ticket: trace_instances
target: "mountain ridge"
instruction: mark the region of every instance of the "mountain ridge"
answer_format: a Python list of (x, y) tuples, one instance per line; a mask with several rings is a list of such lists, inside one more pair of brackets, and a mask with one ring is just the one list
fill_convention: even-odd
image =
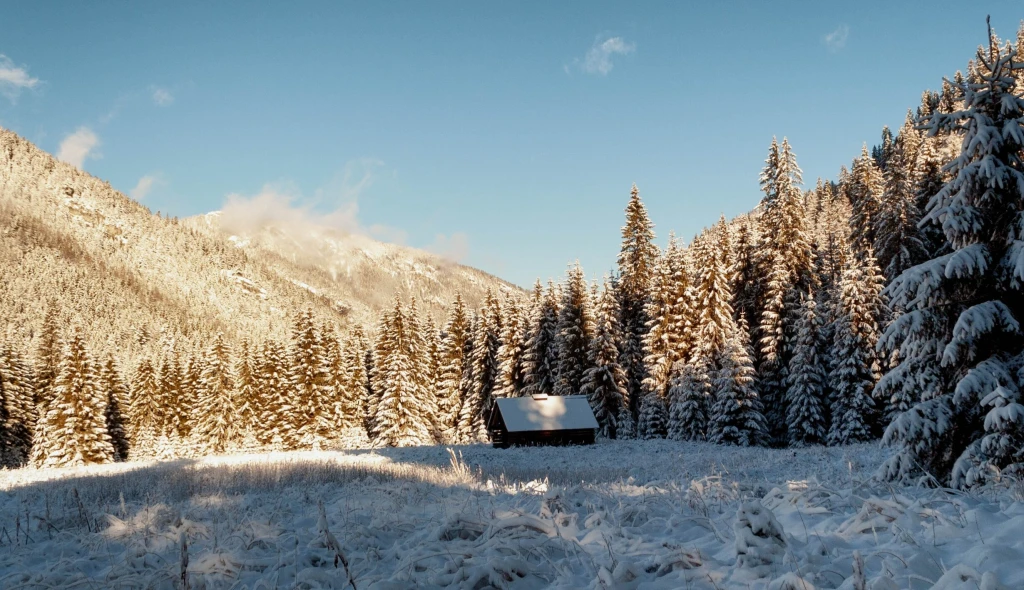
[(318, 320), (344, 329), (356, 324), (374, 328), (378, 315), (395, 296), (416, 297), (427, 312), (439, 319), (456, 292), (461, 292), (468, 305), (476, 308), (486, 291), (525, 293), (518, 287), (477, 269), (446, 261), (428, 253), (326, 228), (261, 228), (246, 235), (224, 231), (217, 213), (181, 219), (156, 214), (102, 180), (57, 159), (10, 130), (0, 127), (0, 264), (6, 271), (0, 290), (0, 312), (8, 317), (8, 337), (35, 340), (49, 307), (63, 325), (80, 325), (90, 346), (99, 352), (116, 352), (130, 361), (162, 340), (172, 339), (196, 347), (219, 331), (232, 341), (286, 336), (291, 316), (309, 306)]

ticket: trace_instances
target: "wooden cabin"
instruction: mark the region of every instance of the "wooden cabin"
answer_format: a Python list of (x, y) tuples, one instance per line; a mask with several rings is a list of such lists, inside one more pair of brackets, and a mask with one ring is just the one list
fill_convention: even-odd
[(586, 395), (562, 396), (534, 395), (522, 397), (496, 399), (487, 422), (487, 427), (494, 448), (506, 448), (510, 446), (594, 444), (598, 424)]

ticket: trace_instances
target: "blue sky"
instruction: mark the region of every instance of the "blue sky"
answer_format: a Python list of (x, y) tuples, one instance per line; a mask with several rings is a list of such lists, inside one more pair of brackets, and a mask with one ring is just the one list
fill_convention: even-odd
[(663, 245), (670, 229), (688, 239), (706, 224), (751, 209), (759, 201), (757, 178), (773, 134), (789, 137), (807, 181), (831, 176), (858, 154), (862, 143), (877, 142), (882, 125), (899, 126), (924, 89), (939, 87), (942, 77), (963, 68), (985, 36), (985, 14), (1002, 37), (1012, 37), (1024, 13), (1019, 2), (929, 2), (925, 10), (904, 2), (772, 2), (508, 3), (466, 2), (130, 3), (5, 2), (0, 52), (0, 123), (163, 212), (183, 217), (221, 208), (230, 194), (236, 203), (259, 203), (267, 215), (292, 214), (445, 254), (523, 285), (563, 274), (567, 263), (579, 259), (592, 277), (613, 267), (630, 184), (637, 182)]

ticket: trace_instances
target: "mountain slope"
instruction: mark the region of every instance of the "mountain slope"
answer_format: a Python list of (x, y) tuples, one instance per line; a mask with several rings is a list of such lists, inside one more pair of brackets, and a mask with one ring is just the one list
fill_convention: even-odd
[(372, 324), (378, 311), (396, 294), (421, 298), (424, 308), (437, 316), (456, 291), (461, 291), (469, 304), (476, 305), (488, 288), (519, 293), (520, 289), (478, 270), (445, 262), (424, 252), (382, 244), (364, 237), (325, 233), (320, 241), (302, 237), (308, 251), (297, 251), (297, 241), (271, 227), (248, 238), (222, 233), (217, 214), (180, 221), (156, 215), (102, 181), (52, 157), (13, 132), (0, 128), (0, 263), (4, 280), (0, 282), (0, 308), (9, 332), (21, 340), (37, 336), (47, 307), (53, 307), (61, 325), (80, 324), (94, 350), (115, 350), (128, 359), (156, 345), (162, 331), (187, 345), (200, 345), (219, 330), (230, 339), (284, 337), (293, 312), (310, 306), (319, 320), (342, 328), (353, 323)]

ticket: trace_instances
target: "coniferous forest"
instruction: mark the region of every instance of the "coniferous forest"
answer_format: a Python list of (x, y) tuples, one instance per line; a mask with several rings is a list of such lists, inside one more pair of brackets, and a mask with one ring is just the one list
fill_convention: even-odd
[(456, 293), (443, 317), (414, 296), (396, 296), (375, 323), (331, 322), (308, 307), (291, 310), (287, 335), (216, 333), (201, 343), (181, 336), (170, 324), (164, 331), (133, 330), (130, 356), (93, 343), (82, 322), (62, 314), (59, 296), (45, 303), (41, 327), (30, 334), (9, 331), (0, 344), (0, 446), (3, 465), (49, 467), (263, 449), (294, 450), (365, 444), (392, 446), (486, 442), (486, 422), (495, 398), (543, 393), (588, 396), (604, 438), (663, 438), (746, 446), (841, 445), (878, 439), (893, 449), (878, 475), (889, 479), (966, 487), (1024, 469), (1024, 212), (1024, 26), (1012, 44), (992, 36), (965, 68), (923, 95), (897, 131), (883, 128), (877, 145), (866, 146), (834, 178), (804, 182), (796, 150), (786, 139), (767, 141), (759, 204), (748, 214), (718, 221), (688, 241), (672, 235), (661, 249), (637, 185), (629, 191), (616, 272), (595, 282), (575, 263), (560, 283), (536, 283), (530, 292), (489, 290), (475, 309)]

